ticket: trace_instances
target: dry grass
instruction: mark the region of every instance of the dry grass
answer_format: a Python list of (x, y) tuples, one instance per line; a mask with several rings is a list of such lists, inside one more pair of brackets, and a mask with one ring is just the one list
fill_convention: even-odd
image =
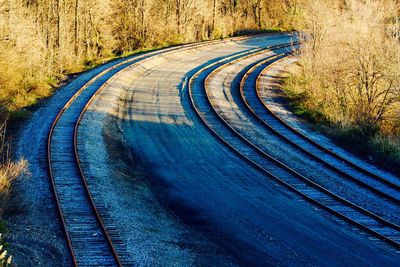
[(3, 236), (0, 232), (0, 266), (5, 267), (11, 266), (12, 262), (12, 257), (8, 252), (4, 246), (3, 243)]
[(27, 166), (27, 162), (25, 160), (21, 160), (17, 162), (15, 162), (7, 161), (6, 163), (2, 163), (0, 166), (0, 213), (4, 207), (3, 204), (5, 204), (8, 197), (11, 189), (11, 185), (14, 180), (25, 171), (26, 171)]
[(4, 209), (7, 204), (11, 191), (13, 181), (19, 176), (27, 170), (27, 163), (24, 159), (17, 162), (12, 162), (10, 158), (10, 145), (6, 138), (6, 129), (7, 121), (5, 117), (6, 112), (1, 110), (0, 111), (0, 175), (0, 241), (0, 266), (11, 266), (12, 256), (9, 254), (4, 246), (4, 241), (3, 239), (5, 230), (3, 225), (1, 224), (1, 220), (4, 210)]
[(13, 162), (10, 157), (10, 145), (8, 141), (7, 143), (6, 136), (6, 121), (4, 118), (3, 121), (0, 125), (0, 220), (4, 209), (7, 204), (7, 201), (11, 191), (12, 183), (15, 179), (27, 170), (27, 164), (26, 160), (21, 160), (17, 162)]

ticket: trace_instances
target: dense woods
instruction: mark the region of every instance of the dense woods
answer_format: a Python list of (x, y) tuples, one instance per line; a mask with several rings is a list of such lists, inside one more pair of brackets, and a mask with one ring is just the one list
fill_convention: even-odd
[(278, 1), (254, 0), (250, 1), (234, 0), (102, 0), (0, 0), (0, 63), (2, 67), (0, 71), (0, 102), (12, 111), (34, 103), (36, 99), (50, 94), (51, 87), (58, 84), (65, 74), (82, 70), (103, 59), (130, 52), (138, 49), (158, 47), (176, 44), (230, 36), (241, 31), (277, 28), (291, 29), (294, 25), (295, 6), (289, 1)]

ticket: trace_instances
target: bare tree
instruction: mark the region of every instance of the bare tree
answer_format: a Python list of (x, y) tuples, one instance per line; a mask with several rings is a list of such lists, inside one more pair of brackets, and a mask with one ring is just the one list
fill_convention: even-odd
[(189, 13), (193, 5), (194, 1), (195, 0), (175, 0), (176, 2), (176, 16), (177, 30), (178, 34), (182, 34), (182, 25), (185, 25), (187, 22), (189, 18)]

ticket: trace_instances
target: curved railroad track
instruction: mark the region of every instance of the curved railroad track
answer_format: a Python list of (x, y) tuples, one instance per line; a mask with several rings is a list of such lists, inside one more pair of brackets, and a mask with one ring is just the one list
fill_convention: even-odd
[[(316, 161), (323, 164), (320, 166), (335, 172), (335, 178), (340, 179), (345, 178), (349, 180), (349, 184), (365, 192), (365, 194), (377, 199), (382, 203), (391, 203), (393, 208), (397, 208), (399, 203), (398, 197), (399, 193), (395, 188), (390, 187), (385, 184), (378, 186), (371, 185), (354, 176), (349, 175), (334, 165), (332, 165), (302, 147), (297, 145), (289, 139), (277, 132), (252, 112), (249, 111), (250, 105), (243, 103), (243, 88), (246, 81), (251, 81), (255, 76), (251, 75), (255, 70), (283, 57), (286, 55), (278, 56), (272, 59), (259, 59), (264, 56), (259, 54), (256, 58), (252, 58), (246, 62), (246, 59), (233, 63), (227, 63), (214, 70), (207, 79), (208, 84), (213, 83), (207, 87), (207, 93), (214, 107), (223, 118), (229, 124), (260, 149), (272, 155), (266, 147), (263, 140), (261, 143), (259, 139), (264, 140), (263, 130), (279, 138), (279, 142), (283, 141), (296, 149), (303, 156), (312, 162)], [(226, 78), (223, 81), (217, 74), (229, 65), (234, 65), (244, 69), (234, 78), (232, 85), (226, 84), (231, 80)], [(348, 199), (390, 221), (395, 219), (388, 215), (381, 210), (375, 211), (370, 207), (369, 202)], [(339, 195), (343, 195), (341, 191), (334, 188), (333, 192)], [(324, 185), (321, 181), (315, 182), (327, 188), (331, 188), (327, 185)], [(249, 90), (253, 90), (251, 82), (248, 86)], [(227, 75), (225, 71), (224, 75), (220, 74), (219, 76)], [(236, 80), (242, 81), (240, 83), (234, 81)], [(234, 112), (237, 108), (238, 112)]]
[[(77, 144), (78, 126), (85, 112), (96, 95), (108, 84), (111, 79), (115, 79), (121, 71), (138, 63), (155, 56), (165, 55), (171, 52), (192, 49), (214, 44), (218, 45), (233, 41), (238, 41), (253, 37), (239, 37), (220, 41), (212, 41), (186, 45), (159, 50), (130, 57), (111, 66), (95, 76), (78, 90), (59, 112), (52, 124), (47, 138), (47, 161), (50, 180), (58, 211), (66, 237), (72, 260), (73, 266), (130, 266), (134, 264), (125, 250), (125, 245), (119, 237), (118, 230), (110, 218), (100, 197), (92, 187), (90, 181), (84, 174), (79, 158)], [(260, 47), (246, 51), (259, 51)]]
[[(260, 170), (276, 181), (298, 194), (302, 197), (341, 219), (346, 221), (390, 244), (398, 248), (400, 247), (400, 226), (390, 222), (379, 216), (335, 194), (305, 177), (260, 149), (237, 131), (217, 112), (212, 104), (212, 100), (207, 93), (207, 79), (212, 72), (226, 64), (232, 63), (233, 61), (242, 59), (246, 56), (250, 56), (255, 53), (249, 53), (229, 58), (216, 62), (205, 67), (198, 71), (189, 81), (189, 93), (192, 105), (197, 113), (208, 129), (229, 148)], [(268, 59), (273, 60), (276, 56)]]
[(378, 195), (396, 204), (400, 204), (400, 184), (392, 179), (384, 178), (365, 169), (344, 158), (332, 151), (322, 146), (298, 131), (286, 123), (270, 110), (266, 103), (261, 100), (261, 88), (259, 85), (259, 78), (261, 73), (265, 71), (270, 64), (270, 60), (266, 60), (257, 63), (247, 71), (241, 80), (240, 89), (241, 98), (252, 115), (260, 122), (270, 130), (283, 141), (295, 147), (333, 171)]
[(358, 175), (363, 174), (370, 177), (370, 179), (374, 179), (378, 182), (385, 184), (392, 187), (397, 190), (400, 190), (400, 179), (388, 173), (383, 173), (382, 171), (370, 166), (361, 166), (360, 162), (356, 163), (352, 160), (341, 154), (337, 152), (332, 148), (329, 148), (319, 143), (306, 135), (300, 131), (293, 127), (280, 117), (270, 108), (267, 102), (265, 94), (260, 85), (260, 81), (263, 74), (265, 72), (270, 68), (267, 66), (258, 73), (256, 80), (255, 89), (258, 97), (268, 114), (270, 116), (277, 122), (282, 126), (286, 128), (289, 132), (294, 134), (298, 137), (293, 140), (303, 139), (298, 141), (300, 143), (306, 142), (311, 145), (324, 152), (329, 156), (336, 158), (338, 160), (343, 162), (348, 165), (345, 169), (352, 168), (348, 171), (355, 171), (359, 172)]
[[(231, 125), (237, 131), (256, 146), (268, 154), (277, 157), (270, 153), (269, 148), (264, 143), (265, 136), (264, 132), (278, 137), (279, 143), (283, 142), (289, 144), (289, 147), (293, 147), (305, 158), (312, 162), (321, 162), (321, 167), (334, 171), (336, 179), (348, 179), (350, 188), (356, 187), (366, 195), (375, 199), (379, 200), (381, 204), (391, 204), (392, 209), (397, 209), (399, 202), (397, 198), (400, 192), (384, 184), (379, 187), (375, 187), (360, 180), (357, 177), (348, 175), (339, 168), (326, 162), (302, 147), (298, 146), (289, 139), (277, 132), (258, 117), (248, 110), (250, 107), (244, 104), (243, 97), (244, 86), (246, 81), (252, 81), (254, 70), (269, 64), (286, 57), (287, 53), (266, 59), (262, 58), (265, 55), (259, 55), (248, 60), (244, 59), (233, 63), (227, 63), (214, 70), (207, 78), (207, 93), (214, 107), (227, 123)], [(361, 201), (353, 196), (348, 196), (348, 200), (368, 210), (393, 223), (398, 223), (398, 218), (393, 218), (389, 212), (385, 212), (380, 208), (372, 207), (369, 201)], [(230, 78), (221, 79), (218, 77), (228, 75), (227, 72), (221, 74), (219, 72), (232, 67), (227, 65), (233, 65), (240, 66), (241, 71), (235, 77), (229, 86)], [(331, 187), (332, 185), (321, 180), (303, 173), (303, 175), (320, 185), (330, 190), (337, 195), (346, 196), (346, 192), (342, 192)], [(247, 84), (250, 91), (252, 84)], [(304, 170), (296, 170), (301, 173)], [(233, 73), (237, 73), (236, 69)]]

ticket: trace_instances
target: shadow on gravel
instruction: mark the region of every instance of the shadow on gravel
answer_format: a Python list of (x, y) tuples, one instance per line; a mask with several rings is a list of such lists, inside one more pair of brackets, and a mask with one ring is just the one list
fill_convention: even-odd
[[(126, 173), (129, 182), (135, 184), (136, 190), (146, 188), (154, 193), (165, 210), (174, 216), (184, 225), (216, 245), (212, 250), (201, 245), (196, 241), (199, 237), (190, 237), (184, 241), (177, 241), (181, 247), (189, 249), (198, 256), (198, 264), (214, 264), (208, 260), (211, 255), (217, 255), (235, 262), (245, 266), (265, 266), (288, 265), (305, 266), (309, 265), (328, 266), (346, 266), (357, 261), (366, 266), (395, 266), (399, 256), (369, 240), (357, 232), (337, 224), (319, 212), (315, 212), (314, 208), (276, 185), (267, 177), (256, 171), (221, 145), (200, 123), (189, 110), (186, 122), (175, 124), (176, 118), (165, 120), (165, 116), (173, 116), (169, 113), (158, 116), (159, 121), (129, 120), (111, 116), (109, 121), (118, 121), (121, 133), (107, 133), (109, 155), (124, 160), (126, 168), (119, 171)], [(220, 262), (219, 266), (228, 265), (228, 261), (224, 263)], [(123, 139), (115, 138), (122, 133)]]
[[(190, 77), (201, 68), (220, 59), (209, 61), (187, 73), (176, 87), (176, 91), (161, 90), (162, 84), (152, 81), (147, 84), (136, 85), (131, 98), (120, 104), (126, 107), (122, 112), (114, 106), (101, 107), (99, 111), (89, 111), (90, 118), (109, 116), (108, 120), (118, 125), (118, 131), (103, 133), (107, 142), (110, 160), (123, 160), (125, 164), (115, 167), (126, 174), (126, 180), (133, 185), (132, 190), (151, 190), (167, 213), (172, 215), (183, 225), (198, 234), (176, 242), (197, 254), (199, 266), (212, 266), (231, 265), (227, 262), (219, 263), (210, 261), (210, 255), (222, 255), (226, 259), (235, 259), (234, 263), (245, 266), (347, 266), (356, 264), (366, 266), (396, 266), (400, 256), (395, 254), (390, 250), (371, 241), (348, 227), (344, 227), (299, 198), (276, 184), (268, 177), (257, 171), (221, 144), (203, 125), (193, 110), (187, 91), (187, 84)], [(211, 248), (196, 246), (199, 236), (216, 244)], [(162, 71), (156, 73), (163, 77), (168, 77), (168, 72)], [(157, 229), (157, 222), (154, 222), (155, 231), (161, 232), (166, 229)], [(154, 90), (144, 89), (149, 84)], [(110, 177), (110, 183), (119, 182)]]

